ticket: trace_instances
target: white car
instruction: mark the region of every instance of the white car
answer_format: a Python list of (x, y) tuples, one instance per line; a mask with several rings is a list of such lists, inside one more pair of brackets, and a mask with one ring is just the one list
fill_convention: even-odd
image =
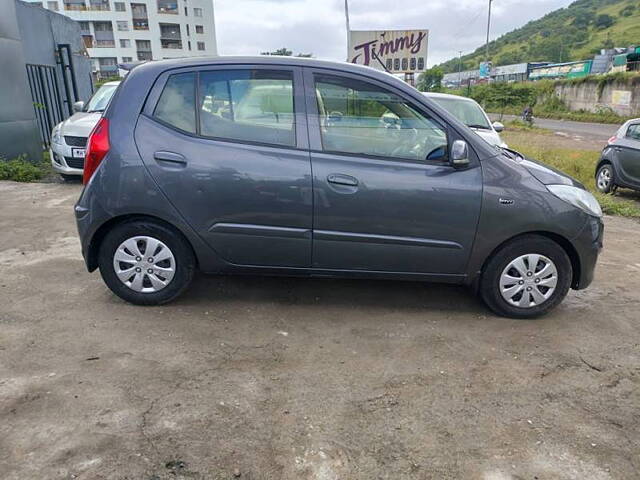
[(504, 148), (507, 148), (507, 144), (503, 142), (499, 134), (504, 130), (504, 125), (499, 122), (491, 122), (486, 113), (478, 103), (472, 99), (455, 95), (438, 93), (426, 92), (425, 95), (453, 115), (459, 120), (464, 123), (486, 141), (492, 145)]
[(116, 81), (106, 83), (99, 88), (85, 105), (84, 102), (76, 102), (73, 106), (76, 113), (53, 128), (51, 137), (50, 158), (54, 170), (66, 180), (77, 178), (83, 174), (85, 151), (87, 139), (92, 130), (99, 120), (120, 82)]

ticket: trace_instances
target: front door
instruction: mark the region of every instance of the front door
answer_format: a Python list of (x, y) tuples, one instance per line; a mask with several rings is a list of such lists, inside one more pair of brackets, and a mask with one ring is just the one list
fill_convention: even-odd
[(311, 173), (301, 71), (295, 68), (234, 66), (199, 69), (195, 71), (171, 72), (160, 78), (137, 125), (135, 135), (137, 146), (152, 176), (169, 199), (191, 225), (224, 261), (239, 265), (309, 267), (311, 262), (312, 195)]
[(477, 159), (465, 170), (455, 170), (447, 163), (447, 147), (455, 135), (440, 121), (392, 87), (370, 80), (362, 81), (359, 77), (307, 69), (305, 75), (313, 173), (314, 203), (313, 267), (324, 269), (460, 275), (464, 272), (474, 238), (480, 211), (482, 186), (481, 171)]
[(631, 124), (628, 128), (625, 137), (619, 140), (614, 147), (616, 151), (616, 155), (619, 161), (620, 171), (618, 173), (625, 184), (636, 188), (640, 188), (640, 123), (638, 124)]

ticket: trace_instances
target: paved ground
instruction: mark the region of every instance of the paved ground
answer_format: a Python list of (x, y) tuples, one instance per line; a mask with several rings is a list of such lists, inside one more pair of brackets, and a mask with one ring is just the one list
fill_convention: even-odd
[(463, 288), (412, 283), (258, 278), (198, 278), (190, 292), (176, 303), (160, 308), (141, 308), (125, 304), (109, 293), (97, 274), (86, 274), (80, 258), (71, 207), (79, 192), (79, 185), (19, 184), (0, 182), (0, 427), (0, 476), (4, 479), (230, 479), (422, 479), (638, 479), (640, 473), (640, 223), (607, 217), (606, 248), (592, 289), (572, 293), (558, 311), (539, 321), (514, 321), (494, 317)]
[[(557, 134), (567, 136), (573, 139), (580, 140), (582, 139), (597, 142), (600, 148), (604, 147), (608, 139), (613, 136), (620, 126), (619, 125), (579, 122), (571, 121), (540, 118), (536, 117), (534, 122), (537, 127), (548, 129)], [(520, 118), (512, 115), (505, 115), (504, 120), (512, 120), (518, 118)], [(490, 117), (494, 120), (498, 118), (499, 114), (490, 114)]]

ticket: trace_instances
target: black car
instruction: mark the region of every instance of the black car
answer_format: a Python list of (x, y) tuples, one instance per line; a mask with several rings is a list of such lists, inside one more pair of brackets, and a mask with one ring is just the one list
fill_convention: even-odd
[(596, 185), (598, 190), (603, 193), (609, 193), (620, 187), (640, 190), (640, 118), (627, 121), (608, 142), (602, 153), (596, 169)]

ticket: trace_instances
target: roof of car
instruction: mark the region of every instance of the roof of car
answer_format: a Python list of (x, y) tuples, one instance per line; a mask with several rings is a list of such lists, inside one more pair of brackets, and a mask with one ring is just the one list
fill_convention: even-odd
[(364, 73), (373, 76), (398, 79), (390, 74), (370, 67), (344, 62), (329, 61), (303, 57), (281, 56), (262, 55), (260, 56), (214, 56), (192, 57), (144, 62), (131, 70), (140, 73), (159, 73), (168, 70), (179, 68), (198, 67), (212, 65), (248, 64), (263, 65), (301, 66), (334, 69), (345, 72)]
[(449, 94), (433, 92), (423, 92), (423, 94), (429, 98), (442, 98), (455, 99), (463, 101), (469, 101), (474, 102), (476, 101), (470, 98), (457, 95)]

